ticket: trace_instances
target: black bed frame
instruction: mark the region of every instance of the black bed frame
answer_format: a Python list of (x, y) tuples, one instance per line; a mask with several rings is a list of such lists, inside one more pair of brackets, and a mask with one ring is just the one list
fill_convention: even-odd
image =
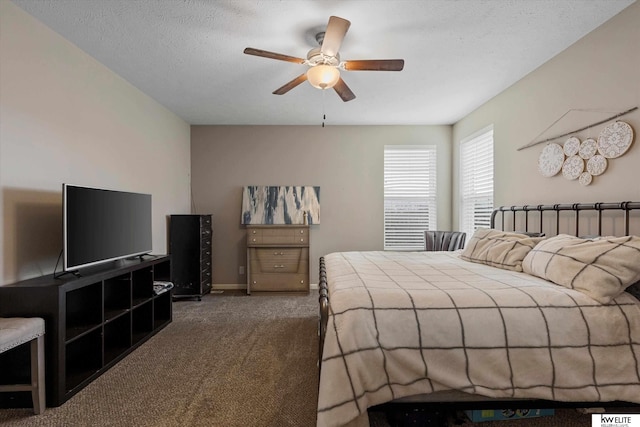
[[(536, 231), (541, 232), (546, 232), (545, 227), (549, 224), (544, 220), (549, 216), (555, 214), (555, 231), (554, 235), (560, 234), (560, 226), (563, 213), (568, 211), (573, 212), (573, 216), (575, 227), (573, 235), (580, 236), (580, 219), (589, 219), (595, 212), (597, 224), (597, 233), (592, 234), (602, 235), (603, 215), (603, 211), (618, 211), (623, 213), (624, 217), (624, 235), (630, 235), (630, 223), (631, 211), (636, 210), (640, 210), (640, 202), (628, 202), (604, 203), (583, 203), (544, 205), (505, 206), (499, 207), (492, 212), (490, 222), (490, 228), (496, 228), (496, 218), (499, 214), (501, 218), (501, 225), (500, 229), (506, 231), (506, 226), (507, 214), (511, 211), (511, 231), (522, 230), (522, 228), (518, 228), (517, 224), (524, 222), (524, 231), (529, 232), (533, 231), (529, 219), (530, 213), (537, 213), (538, 217), (538, 226)], [(548, 213), (545, 217), (544, 213)]]
[[(612, 211), (612, 215), (623, 214), (624, 235), (630, 235), (630, 219), (634, 210), (640, 212), (640, 202), (625, 201), (609, 203), (584, 203), (541, 205), (504, 206), (494, 209), (490, 218), (490, 228), (496, 228), (496, 219), (500, 216), (500, 229), (504, 231), (518, 231), (544, 233), (547, 237), (560, 234), (561, 224), (573, 222), (575, 236), (581, 235), (581, 220), (588, 223), (588, 235), (602, 235), (604, 215), (604, 211)], [(563, 407), (574, 408), (605, 407), (640, 407), (639, 404), (619, 401), (607, 402), (566, 402), (542, 400), (505, 400), (486, 398), (488, 400), (444, 402), (390, 402), (368, 409), (373, 411), (380, 410), (401, 412), (422, 411), (439, 412), (451, 410), (472, 409), (525, 408), (559, 408)], [(329, 296), (326, 270), (324, 257), (320, 257), (319, 266), (319, 369), (321, 369), (322, 355), (329, 313)], [(536, 221), (529, 218), (533, 212), (537, 218), (537, 227), (532, 224)], [(597, 231), (593, 233), (593, 222), (597, 222)], [(550, 225), (550, 217), (555, 220), (555, 226)]]

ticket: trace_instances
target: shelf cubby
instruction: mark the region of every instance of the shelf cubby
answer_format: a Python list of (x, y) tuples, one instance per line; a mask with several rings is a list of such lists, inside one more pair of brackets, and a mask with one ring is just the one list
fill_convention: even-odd
[(99, 326), (102, 322), (102, 282), (95, 282), (83, 287), (66, 292), (66, 340), (70, 341), (86, 333)]
[(131, 346), (131, 316), (129, 312), (124, 315), (118, 317), (112, 321), (104, 324), (104, 364), (106, 365), (117, 358), (128, 350)]
[(132, 310), (132, 341), (134, 344), (142, 340), (148, 336), (153, 329), (153, 302), (150, 300)]
[(91, 332), (81, 337), (66, 345), (66, 376), (65, 387), (67, 391), (71, 391), (100, 370), (102, 367), (102, 342), (101, 329), (96, 329)]
[(132, 272), (132, 280), (131, 284), (132, 288), (132, 307), (136, 307), (152, 298), (154, 294), (153, 289), (153, 271), (151, 266), (140, 269)]
[(165, 262), (156, 264), (153, 268), (153, 276), (155, 281), (171, 281), (171, 265), (169, 261)]
[(154, 329), (155, 329), (171, 322), (172, 321), (171, 300), (171, 292), (167, 291), (155, 297), (153, 301), (153, 325)]
[(104, 318), (105, 322), (109, 321), (127, 312), (131, 306), (131, 274), (127, 273), (113, 278), (109, 278), (104, 281)]

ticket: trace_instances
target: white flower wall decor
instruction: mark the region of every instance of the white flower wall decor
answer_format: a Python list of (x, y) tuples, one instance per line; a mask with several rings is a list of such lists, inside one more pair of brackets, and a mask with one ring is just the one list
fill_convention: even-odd
[(562, 145), (555, 143), (549, 143), (543, 149), (538, 159), (538, 169), (543, 176), (550, 177), (557, 175), (561, 171), (565, 178), (571, 180), (577, 180), (580, 184), (585, 186), (591, 184), (593, 177), (604, 174), (610, 160), (621, 156), (628, 151), (634, 140), (633, 128), (627, 123), (622, 121), (617, 121), (608, 125), (600, 132), (598, 139), (590, 138), (581, 141), (578, 136), (570, 136)]

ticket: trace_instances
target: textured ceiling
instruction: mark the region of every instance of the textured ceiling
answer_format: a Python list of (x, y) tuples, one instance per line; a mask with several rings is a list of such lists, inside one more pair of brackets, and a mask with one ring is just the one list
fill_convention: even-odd
[[(191, 124), (320, 124), (324, 110), (329, 124), (451, 124), (462, 118), (631, 4), (634, 0), (335, 0), (11, 0), (16, 4), (170, 110)], [(340, 51), (341, 59), (405, 59), (405, 69), (399, 72), (344, 71), (341, 75), (358, 98), (344, 104), (332, 90), (324, 92), (304, 83), (281, 97), (270, 93), (303, 72), (307, 66), (242, 54), (246, 46), (304, 58), (310, 49), (317, 46), (313, 36), (325, 28), (330, 14), (352, 21)]]

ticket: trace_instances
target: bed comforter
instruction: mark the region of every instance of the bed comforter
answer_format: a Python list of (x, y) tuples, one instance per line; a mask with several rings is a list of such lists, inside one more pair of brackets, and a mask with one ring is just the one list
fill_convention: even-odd
[(584, 294), (523, 273), (514, 272), (461, 260), (458, 252), (342, 252), (325, 256), (330, 301), (330, 309), (322, 360), (318, 404), (318, 426), (341, 426), (365, 416), (368, 407), (407, 396), (452, 389), (493, 398), (530, 398), (577, 402), (586, 401), (601, 402), (617, 400), (640, 403), (640, 302), (626, 292), (605, 306)]

